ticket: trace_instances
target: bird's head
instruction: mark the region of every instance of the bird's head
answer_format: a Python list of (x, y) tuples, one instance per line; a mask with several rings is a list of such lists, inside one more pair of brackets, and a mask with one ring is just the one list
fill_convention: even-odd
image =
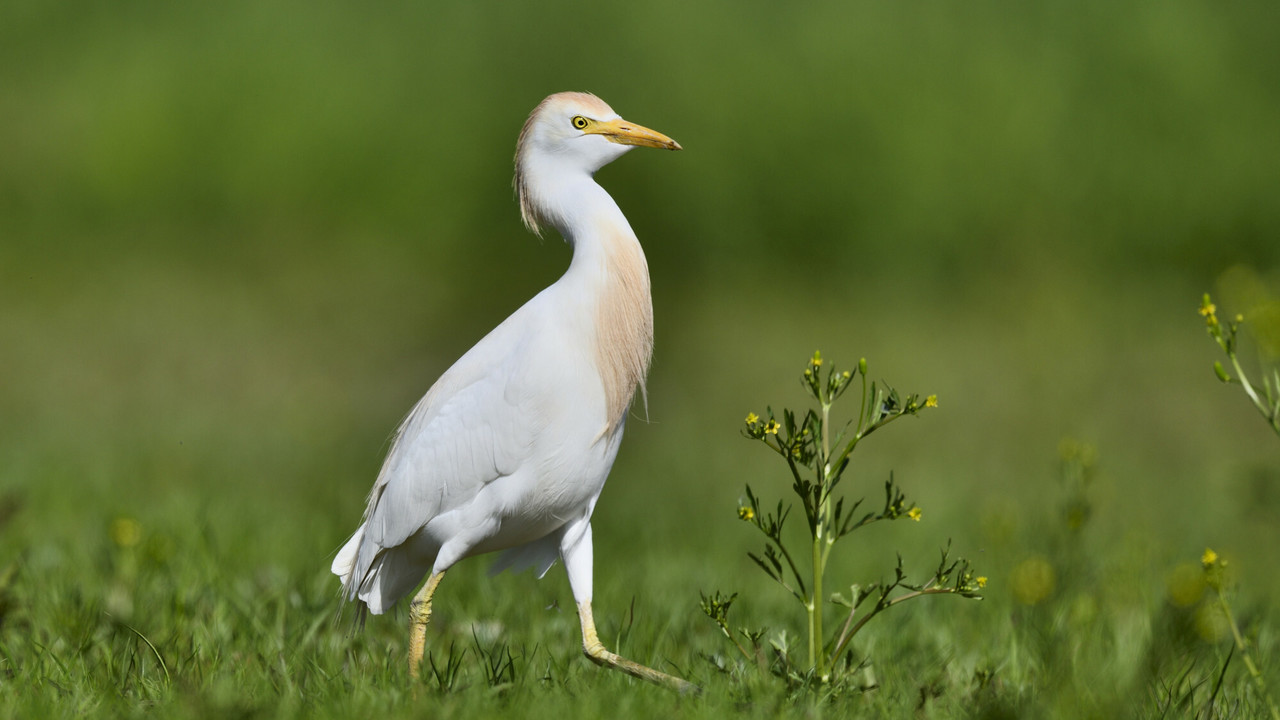
[(636, 146), (678, 150), (682, 147), (674, 140), (653, 130), (624, 120), (603, 101), (590, 93), (564, 92), (548, 96), (530, 114), (520, 134), (515, 159), (516, 169), (514, 183), (520, 202), (523, 220), (530, 230), (540, 235), (541, 224), (547, 220), (542, 197), (549, 184), (576, 176), (589, 176)]

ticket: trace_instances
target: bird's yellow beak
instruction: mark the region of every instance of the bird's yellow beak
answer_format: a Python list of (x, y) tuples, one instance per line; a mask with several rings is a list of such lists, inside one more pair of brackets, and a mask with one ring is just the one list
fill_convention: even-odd
[(645, 127), (620, 119), (606, 121), (598, 121), (582, 132), (589, 134), (598, 134), (615, 143), (629, 145), (674, 150), (681, 150), (679, 143), (665, 135)]

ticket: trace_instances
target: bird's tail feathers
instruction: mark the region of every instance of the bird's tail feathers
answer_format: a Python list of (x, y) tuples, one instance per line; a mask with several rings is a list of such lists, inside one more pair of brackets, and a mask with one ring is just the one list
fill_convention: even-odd
[(331, 566), (331, 571), (341, 579), (345, 591), (350, 583), (351, 576), (354, 571), (360, 545), (366, 526), (362, 524), (338, 552), (335, 557)]

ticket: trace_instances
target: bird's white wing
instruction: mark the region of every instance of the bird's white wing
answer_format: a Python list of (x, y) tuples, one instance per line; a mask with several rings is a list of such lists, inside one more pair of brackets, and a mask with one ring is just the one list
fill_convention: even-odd
[(439, 514), (452, 510), (475, 496), (482, 486), (516, 471), (528, 456), (540, 426), (535, 398), (530, 394), (518, 361), (524, 354), (531, 334), (515, 330), (523, 324), (514, 321), (528, 306), (486, 336), (446, 372), (408, 415), (397, 432), (370, 496), (352, 573), (347, 578), (347, 594), (353, 597), (379, 554), (400, 545)]

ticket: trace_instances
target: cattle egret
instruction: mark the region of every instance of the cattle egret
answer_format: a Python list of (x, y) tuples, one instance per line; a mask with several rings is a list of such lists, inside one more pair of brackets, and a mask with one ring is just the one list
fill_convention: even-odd
[(665, 135), (622, 119), (601, 100), (585, 92), (550, 95), (531, 113), (520, 134), (515, 159), (515, 184), (524, 223), (537, 235), (547, 226), (557, 229), (573, 248), (569, 270), (484, 337), (438, 379), (400, 425), (368, 500), (362, 524), (336, 556), (331, 570), (342, 579), (344, 598), (363, 602), (370, 613), (380, 614), (428, 577), (410, 604), (409, 672), (418, 677), (433, 594), (446, 571), (463, 558), (503, 550), (495, 569), (533, 567), (543, 575), (558, 557), (563, 560), (578, 609), (585, 655), (598, 664), (683, 691), (697, 689), (691, 683), (617, 656), (600, 642), (592, 616), (592, 512), (621, 443), (627, 411), (638, 386), (643, 395), (653, 342), (649, 273), (642, 247), (616, 202), (593, 178), (594, 172), (636, 146), (679, 150), (681, 145)]

